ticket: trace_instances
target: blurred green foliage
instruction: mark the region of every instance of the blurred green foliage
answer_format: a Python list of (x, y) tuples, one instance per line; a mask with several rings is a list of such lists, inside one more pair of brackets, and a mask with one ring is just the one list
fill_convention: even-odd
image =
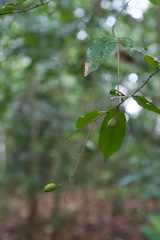
[[(0, 114), (1, 118), (0, 131), (0, 151), (2, 163), (0, 167), (1, 177), (1, 185), (5, 186), (5, 189), (9, 189), (8, 193), (29, 193), (32, 188), (36, 192), (42, 191), (43, 185), (52, 181), (59, 183), (67, 181), (75, 164), (75, 160), (84, 138), (86, 130), (65, 141), (65, 137), (71, 134), (75, 129), (75, 124), (79, 116), (95, 109), (105, 110), (113, 106), (116, 99), (112, 101), (108, 93), (117, 83), (117, 63), (115, 55), (97, 71), (84, 79), (84, 62), (87, 49), (96, 38), (106, 36), (112, 36), (112, 28), (116, 15), (125, 5), (127, 1), (104, 1), (62, 0), (60, 1), (52, 1), (34, 10), (19, 14), (2, 15), (0, 19), (1, 32), (0, 59), (1, 66), (0, 71)], [(127, 105), (122, 107), (126, 112), (128, 126), (126, 139), (120, 151), (112, 157), (108, 163), (104, 165), (103, 158), (97, 146), (97, 130), (100, 124), (97, 123), (91, 137), (87, 143), (84, 157), (80, 164), (76, 174), (75, 183), (82, 186), (104, 185), (106, 189), (118, 184), (118, 187), (126, 189), (134, 194), (142, 193), (143, 197), (152, 196), (154, 183), (154, 189), (158, 188), (160, 183), (158, 174), (159, 166), (159, 149), (160, 119), (158, 115), (142, 110), (135, 114), (127, 111)], [(128, 37), (148, 48), (150, 53), (157, 57), (160, 52), (159, 42), (160, 38), (159, 23), (160, 18), (155, 6), (150, 5), (141, 11), (142, 17), (136, 18), (131, 12), (132, 5), (119, 15), (115, 29), (116, 37)], [(120, 85), (127, 95), (143, 83), (152, 71), (146, 64), (142, 56), (137, 52), (133, 57), (126, 54), (121, 50), (120, 55)], [(159, 81), (157, 75), (140, 91), (160, 106), (159, 93)], [(131, 73), (138, 77), (138, 82), (131, 79)]]
[[(88, 127), (69, 138), (64, 139), (75, 131), (77, 119), (81, 119), (85, 114), (94, 110), (105, 111), (114, 106), (120, 100), (109, 95), (110, 89), (114, 89), (117, 84), (117, 57), (115, 52), (99, 69), (84, 78), (84, 64), (87, 50), (95, 39), (108, 36), (112, 38), (112, 28), (118, 14), (117, 22), (114, 29), (117, 38), (128, 37), (136, 43), (148, 49), (148, 52), (156, 58), (160, 56), (160, 21), (159, 8), (153, 5), (148, 1), (134, 5), (132, 0), (121, 13), (127, 1), (109, 0), (55, 0), (29, 11), (18, 14), (1, 15), (5, 10), (1, 8), (0, 14), (0, 130), (0, 208), (5, 209), (7, 198), (11, 198), (15, 195), (24, 197), (29, 207), (28, 224), (20, 230), (24, 236), (21, 240), (25, 239), (35, 240), (31, 233), (34, 225), (38, 206), (37, 195), (43, 192), (43, 186), (50, 182), (59, 184), (67, 182), (74, 168), (77, 156), (81, 148), (88, 130)], [(83, 189), (85, 199), (85, 191), (91, 187), (103, 189), (99, 193), (101, 199), (112, 198), (115, 207), (114, 214), (123, 210), (123, 197), (139, 197), (144, 200), (150, 198), (159, 199), (159, 193), (160, 179), (159, 175), (160, 165), (160, 151), (159, 147), (160, 137), (160, 118), (158, 114), (136, 107), (135, 101), (127, 100), (122, 107), (127, 120), (127, 133), (120, 150), (112, 156), (108, 162), (104, 164), (103, 157), (98, 148), (98, 132), (102, 120), (97, 121), (91, 135), (87, 142), (84, 155), (77, 169), (73, 186)], [(133, 56), (125, 53), (122, 48), (120, 52), (120, 90), (127, 96), (134, 91), (149, 77), (153, 70), (150, 66), (146, 64), (142, 55), (137, 52)], [(139, 92), (150, 101), (160, 106), (159, 91), (160, 87), (158, 74)], [(54, 224), (55, 229), (60, 229), (65, 221), (72, 220), (70, 210), (68, 218), (58, 211), (60, 190), (58, 188), (54, 193), (54, 202), (56, 211), (53, 210), (49, 224)], [(24, 9), (43, 3), (40, 1), (12, 1), (12, 4), (19, 3), (11, 6), (17, 11), (20, 7)], [(7, 1), (2, 1), (1, 5), (8, 11)], [(0, 211), (0, 220), (6, 216)], [(91, 120), (86, 118), (86, 122)], [(26, 230), (29, 234), (25, 235)]]
[(141, 228), (143, 232), (147, 238), (147, 239), (152, 240), (152, 239), (157, 240), (160, 238), (160, 215), (156, 214), (152, 214), (151, 216), (150, 214), (148, 218), (151, 225), (150, 226), (148, 225), (149, 226), (145, 225), (141, 227)]

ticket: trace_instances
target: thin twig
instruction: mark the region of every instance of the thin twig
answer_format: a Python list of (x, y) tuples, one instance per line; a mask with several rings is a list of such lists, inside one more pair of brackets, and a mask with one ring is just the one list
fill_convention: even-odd
[(143, 84), (129, 96), (123, 96), (125, 97), (122, 96), (121, 102), (117, 105), (113, 107), (107, 111), (106, 111), (105, 115), (106, 114), (110, 111), (114, 109), (118, 109), (128, 98), (132, 97), (142, 88), (146, 85), (151, 78), (159, 72), (160, 72), (160, 70), (158, 67), (157, 70), (151, 74)]
[[(117, 45), (117, 87), (119, 92), (120, 79), (119, 81), (120, 75), (120, 58), (119, 45)], [(119, 99), (119, 101), (120, 101), (120, 100)]]
[(93, 121), (91, 127), (90, 127), (86, 137), (83, 143), (83, 145), (79, 154), (78, 155), (75, 166), (69, 178), (69, 180), (67, 184), (65, 185), (68, 185), (67, 189), (65, 193), (64, 200), (66, 204), (67, 202), (67, 198), (66, 200), (67, 196), (68, 190), (71, 183), (73, 182), (76, 171), (77, 168), (80, 162), (80, 161), (82, 158), (86, 144), (92, 131), (93, 127), (95, 123), (95, 121)]
[[(91, 123), (91, 122), (90, 122), (86, 124), (82, 127), (76, 130), (72, 133), (64, 138), (66, 139), (64, 140), (67, 140), (74, 135), (78, 133), (88, 125)], [(102, 116), (108, 113), (108, 111), (101, 111), (99, 116), (98, 116), (94, 119), (93, 119), (92, 123), (94, 121), (95, 121), (101, 117)]]
[[(67, 140), (74, 135), (79, 132), (80, 132), (81, 129), (77, 129), (79, 130), (76, 130), (72, 133), (66, 137), (65, 136), (65, 140)], [(85, 124), (85, 126), (86, 126), (86, 125)]]
[[(68, 182), (67, 182), (63, 184), (58, 184), (59, 188), (60, 187), (68, 185), (65, 193), (64, 200), (66, 204), (67, 202), (67, 198), (68, 190), (70, 186), (74, 179), (75, 174), (80, 161), (82, 158), (86, 144), (90, 135), (94, 125), (97, 119), (98, 119), (102, 116), (108, 114), (111, 110), (116, 109), (118, 110), (121, 105), (129, 98), (134, 96), (137, 92), (147, 84), (150, 79), (160, 71), (160, 69), (157, 68), (157, 70), (151, 74), (143, 84), (129, 96), (123, 96), (122, 95), (121, 102), (107, 111), (105, 111), (100, 115), (92, 121), (92, 124), (84, 141), (83, 145), (79, 154), (78, 155), (76, 163), (74, 168), (69, 178)], [(71, 135), (69, 137), (78, 132), (80, 131), (78, 130)], [(80, 129), (82, 129), (86, 126), (85, 124), (85, 126)]]
[(33, 6), (26, 9), (22, 9), (17, 11), (4, 12), (0, 13), (0, 17), (2, 15), (14, 14), (25, 13), (29, 11), (33, 10), (39, 7), (41, 7), (50, 2), (51, 1), (44, 2), (41, 0), (41, 3), (39, 4), (37, 4)]
[(41, 4), (44, 5), (44, 4), (43, 0), (40, 0)]
[(152, 77), (160, 71), (160, 70), (158, 67), (157, 70), (151, 74), (143, 84), (134, 92), (133, 93), (131, 96), (133, 96), (141, 89), (145, 86)]
[[(132, 97), (142, 88), (147, 84), (150, 79), (160, 71), (159, 67), (155, 72), (153, 72), (141, 86), (130, 95), (128, 96), (122, 95), (121, 102), (117, 105), (111, 108), (107, 111), (102, 112), (101, 115), (100, 115), (93, 120), (93, 122), (97, 122), (95, 121), (97, 120), (104, 115), (105, 115), (112, 110), (120, 107), (128, 98)], [(87, 124), (81, 128), (75, 131), (71, 134), (65, 138), (66, 140), (73, 136), (74, 134), (78, 133), (83, 129), (89, 124), (91, 123), (89, 123)]]
[(120, 14), (124, 11), (131, 0), (129, 0), (120, 11), (116, 14), (114, 26), (113, 24), (112, 29), (112, 34), (114, 38), (115, 36), (115, 27)]

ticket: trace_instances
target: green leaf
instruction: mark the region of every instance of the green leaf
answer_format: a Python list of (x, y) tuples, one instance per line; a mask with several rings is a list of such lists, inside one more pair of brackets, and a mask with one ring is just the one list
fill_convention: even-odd
[(7, 13), (14, 12), (22, 10), (22, 3), (26, 1), (27, 0), (20, 0), (14, 3), (8, 2), (1, 8), (0, 9), (0, 14), (3, 13)]
[(15, 11), (17, 9), (17, 5), (12, 3), (7, 3), (0, 9), (0, 13), (7, 12)]
[(90, 123), (99, 116), (101, 115), (101, 112), (97, 110), (94, 110), (88, 113), (84, 116), (80, 116), (77, 121), (76, 124), (76, 128), (79, 129), (80, 129), (86, 125)]
[(150, 215), (149, 216), (149, 220), (157, 232), (159, 232), (159, 237), (160, 235), (160, 215), (158, 214), (152, 214)]
[(131, 47), (132, 49), (134, 44), (132, 40), (132, 39), (125, 37), (121, 38), (119, 38), (119, 44), (124, 48), (125, 48), (126, 51), (130, 51)]
[(145, 55), (146, 55), (147, 52), (146, 49), (141, 46), (140, 46), (132, 41), (133, 40), (127, 37), (122, 37), (124, 38), (119, 38), (119, 44), (128, 52), (136, 51), (141, 53)]
[(148, 101), (145, 97), (141, 96), (140, 96), (136, 95), (138, 96), (133, 96), (133, 99), (142, 107), (148, 110), (152, 111), (156, 113), (159, 113), (160, 115), (160, 109), (157, 108), (152, 102)]
[(145, 225), (147, 226), (142, 226), (141, 229), (144, 234), (147, 238), (149, 240), (159, 240), (160, 238), (160, 233), (155, 229), (153, 228), (155, 227), (149, 226)]
[(160, 61), (158, 59), (154, 58), (149, 55), (146, 55), (144, 59), (145, 59), (146, 63), (148, 63), (151, 67), (156, 68), (160, 65)]
[(110, 56), (113, 52), (114, 51), (118, 41), (117, 38), (111, 37), (108, 36), (108, 37), (99, 38), (94, 41), (92, 45), (88, 48), (85, 63), (85, 71), (84, 76), (86, 76), (90, 73), (94, 71), (100, 67)]
[(17, 3), (7, 3), (1, 8), (0, 9), (0, 13), (15, 12), (13, 11), (19, 10), (19, 4)]
[(22, 3), (28, 1), (26, 0), (18, 0), (18, 3)]
[[(101, 128), (99, 134), (99, 147), (101, 150), (103, 152), (105, 161), (115, 152), (119, 149), (121, 145), (125, 135), (126, 129), (126, 121), (124, 113), (120, 110), (114, 109), (110, 111), (109, 111), (104, 120), (101, 126)], [(112, 126), (109, 124), (111, 120), (111, 119), (115, 119), (116, 117), (116, 124)]]
[(151, 3), (157, 6), (160, 6), (160, 0), (150, 0)]

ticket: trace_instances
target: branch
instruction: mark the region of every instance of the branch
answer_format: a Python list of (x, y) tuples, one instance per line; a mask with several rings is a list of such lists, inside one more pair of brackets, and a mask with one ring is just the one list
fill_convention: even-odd
[(67, 202), (67, 196), (69, 187), (73, 181), (75, 176), (76, 171), (81, 159), (82, 159), (82, 158), (86, 145), (87, 142), (91, 133), (95, 123), (95, 121), (93, 121), (91, 127), (90, 127), (87, 135), (84, 141), (80, 152), (77, 157), (75, 166), (70, 176), (68, 182), (64, 185), (68, 185), (68, 187), (65, 193), (64, 199), (66, 204)]
[(0, 13), (0, 16), (3, 15), (13, 14), (24, 13), (35, 9), (39, 7), (41, 7), (46, 4), (50, 2), (50, 1), (43, 2), (42, 0), (39, 1), (42, 3), (38, 4), (37, 4), (33, 6), (26, 9), (22, 9), (14, 11), (4, 12)]
[(160, 70), (158, 67), (157, 70), (151, 74), (143, 84), (130, 96), (133, 96), (141, 89), (146, 85), (153, 76), (157, 74)]
[(119, 108), (128, 98), (133, 97), (138, 91), (139, 93), (139, 90), (143, 88), (149, 81), (153, 76), (157, 74), (160, 70), (158, 67), (157, 70), (151, 74), (143, 84), (129, 96), (125, 96), (123, 97), (122, 95), (122, 99), (120, 103), (111, 109), (109, 111), (115, 108)]
[[(121, 97), (121, 102), (116, 105), (108, 110), (103, 112), (102, 114), (93, 120), (93, 122), (95, 122), (100, 118), (105, 115), (110, 111), (114, 109), (116, 109), (120, 107), (128, 98), (132, 97), (149, 82), (150, 79), (159, 72), (160, 72), (160, 70), (158, 67), (157, 70), (150, 75), (147, 79), (138, 89), (134, 91), (131, 95), (127, 96), (124, 95), (120, 92), (122, 94)], [(89, 122), (89, 123), (79, 129), (75, 131), (71, 134), (69, 136), (65, 137), (66, 140), (73, 136), (74, 134), (78, 133), (88, 125), (92, 122)]]
[[(81, 160), (84, 153), (85, 147), (89, 137), (92, 131), (94, 125), (96, 121), (97, 120), (104, 115), (108, 114), (108, 112), (114, 109), (116, 109), (118, 110), (121, 105), (129, 98), (132, 97), (141, 89), (148, 83), (151, 78), (159, 72), (160, 72), (160, 70), (158, 67), (155, 72), (152, 73), (142, 85), (129, 96), (125, 96), (122, 92), (121, 98), (121, 102), (107, 111), (105, 111), (99, 116), (91, 122), (89, 123), (92, 123), (91, 127), (90, 127), (87, 135), (85, 139), (80, 152), (77, 157), (75, 166), (70, 176), (68, 181), (65, 183), (56, 185), (59, 187), (62, 187), (68, 185), (65, 193), (64, 200), (66, 204), (67, 202), (67, 196), (69, 188), (72, 183), (74, 179), (77, 168)], [(80, 129), (77, 130), (72, 134), (65, 139), (67, 139), (73, 135), (73, 134), (77, 133), (86, 126), (86, 125)], [(87, 126), (89, 124), (88, 122)]]
[(126, 8), (131, 0), (128, 0), (127, 2), (121, 10), (116, 14), (115, 18), (115, 22), (113, 26), (112, 27), (112, 34), (114, 38), (115, 36), (115, 27), (118, 19), (120, 15)]

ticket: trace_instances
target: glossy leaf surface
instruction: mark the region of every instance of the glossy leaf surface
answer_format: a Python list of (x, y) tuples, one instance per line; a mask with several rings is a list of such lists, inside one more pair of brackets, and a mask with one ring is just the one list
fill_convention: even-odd
[[(0, 9), (0, 15), (9, 14), (18, 12), (22, 12), (27, 10), (27, 7), (31, 7), (31, 5), (27, 2), (29, 1), (23, 0), (18, 0), (12, 3), (10, 0), (10, 2), (6, 2)], [(35, 2), (32, 3), (36, 4), (36, 0)]]
[(160, 0), (150, 0), (151, 3), (157, 6), (160, 6)]
[(0, 8), (0, 13), (3, 13), (7, 12), (5, 13), (9, 12), (13, 12), (17, 10), (18, 10), (18, 4), (17, 3), (13, 4), (15, 3), (7, 3), (3, 6), (5, 7)]
[[(126, 129), (126, 121), (124, 113), (121, 110), (113, 109), (105, 117), (100, 130), (99, 135), (99, 147), (103, 153), (104, 155), (104, 159), (105, 161), (115, 152), (119, 149), (121, 145), (125, 135)], [(112, 118), (116, 118), (116, 124), (112, 126), (111, 127), (108, 123)]]
[(160, 109), (157, 108), (152, 102), (148, 101), (145, 97), (141, 96), (137, 96), (139, 95), (133, 97), (133, 98), (138, 104), (139, 105), (144, 108), (148, 110), (152, 111), (156, 113), (159, 113), (160, 115)]
[(90, 73), (94, 71), (100, 67), (105, 61), (106, 60), (108, 59), (115, 49), (116, 45), (118, 41), (116, 38), (112, 37), (102, 37), (104, 38), (99, 38), (94, 41), (92, 45), (88, 48), (87, 53), (86, 59), (85, 62), (85, 71), (84, 76), (86, 76)]
[(146, 55), (144, 59), (145, 59), (146, 63), (148, 63), (152, 68), (156, 68), (160, 65), (160, 61), (159, 60), (152, 57), (148, 55)]
[(99, 116), (101, 115), (101, 112), (97, 110), (94, 110), (90, 112), (83, 116), (80, 116), (77, 121), (76, 126), (77, 129), (80, 129), (86, 125), (90, 123)]
[(147, 53), (146, 49), (141, 46), (138, 45), (132, 41), (133, 40), (127, 37), (122, 37), (124, 38), (119, 38), (119, 43), (125, 50), (129, 52), (136, 51), (141, 53), (145, 55), (147, 54)]

